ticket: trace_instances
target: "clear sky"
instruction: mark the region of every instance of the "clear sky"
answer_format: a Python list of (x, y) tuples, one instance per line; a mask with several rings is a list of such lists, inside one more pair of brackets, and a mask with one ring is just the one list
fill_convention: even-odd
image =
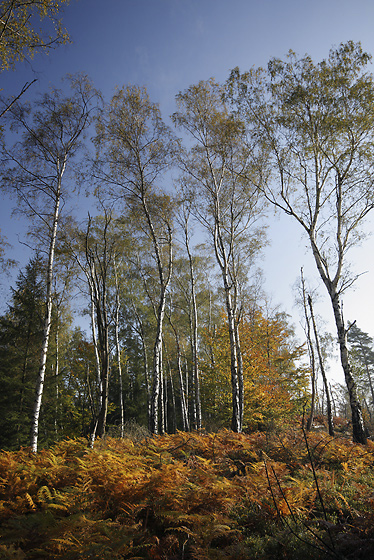
[[(5, 95), (18, 92), (26, 81), (38, 77), (38, 82), (33, 87), (33, 92), (45, 90), (50, 84), (56, 85), (66, 73), (85, 72), (108, 100), (116, 85), (131, 83), (147, 86), (152, 100), (159, 102), (165, 120), (174, 110), (175, 94), (200, 80), (213, 76), (219, 81), (225, 80), (231, 69), (238, 66), (244, 71), (252, 66), (265, 65), (271, 56), (282, 57), (291, 49), (301, 55), (308, 53), (316, 61), (326, 57), (330, 48), (348, 40), (361, 41), (364, 49), (374, 54), (374, 0), (206, 0), (72, 0), (63, 15), (63, 21), (73, 41), (71, 45), (61, 47), (47, 56), (38, 56), (33, 61), (19, 64), (15, 72), (1, 74), (1, 86)], [(301, 236), (300, 230), (285, 217), (272, 219), (269, 235), (271, 244), (265, 253), (262, 263), (267, 289), (274, 305), (280, 304), (284, 310), (294, 315), (294, 323), (298, 322), (298, 312), (292, 307), (294, 296), (292, 286), (298, 278), (301, 265), (305, 267), (306, 274), (311, 276), (314, 266), (306, 252), (306, 242)], [(374, 242), (372, 238), (352, 254), (357, 272), (367, 272), (345, 298), (345, 315), (347, 319), (356, 320), (359, 327), (374, 336), (372, 287), (374, 282), (373, 258)], [(0, 223), (2, 231), (13, 245), (12, 256), (24, 258), (27, 253), (18, 243), (16, 235), (23, 225), (10, 218), (11, 205), (4, 200), (0, 206)], [(329, 323), (334, 335), (329, 304), (324, 297), (317, 309)], [(6, 298), (4, 288), (1, 297)]]

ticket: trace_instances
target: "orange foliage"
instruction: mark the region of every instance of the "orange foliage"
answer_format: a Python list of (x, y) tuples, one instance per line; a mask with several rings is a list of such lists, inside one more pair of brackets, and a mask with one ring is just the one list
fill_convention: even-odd
[[(298, 362), (304, 353), (303, 347), (295, 344), (293, 340), (293, 334), (283, 314), (277, 314), (270, 318), (265, 317), (259, 309), (248, 316), (243, 316), (239, 326), (239, 331), (243, 365), (244, 389), (244, 426), (255, 427), (259, 425), (267, 425), (279, 420), (284, 420), (291, 417), (300, 410), (307, 397), (308, 380), (305, 369), (299, 366)], [(213, 334), (205, 332), (206, 343), (213, 349), (214, 365), (207, 361), (202, 364), (202, 390), (205, 410), (220, 421), (221, 425), (228, 425), (231, 412), (230, 357), (229, 335), (224, 318), (221, 325)]]
[[(230, 560), (275, 558), (267, 548), (273, 537), (279, 548), (285, 526), (298, 522), (293, 531), (306, 531), (307, 527), (314, 526), (306, 544), (314, 555), (316, 546), (323, 551), (326, 540), (325, 525), (335, 536), (336, 557), (350, 545), (357, 554), (361, 550), (371, 558), (373, 537), (372, 497), (374, 493), (374, 477), (371, 471), (374, 459), (374, 445), (360, 446), (319, 433), (308, 435), (312, 464), (300, 429), (277, 436), (257, 432), (247, 435), (223, 431), (217, 434), (182, 433), (156, 437), (137, 443), (128, 438), (98, 442), (93, 450), (88, 449), (86, 440), (66, 441), (36, 456), (26, 450), (0, 454), (0, 558), (53, 558), (57, 560), (85, 558), (108, 559), (179, 559), (212, 560), (223, 558)], [(320, 494), (329, 517), (321, 520), (321, 502), (317, 492), (312, 466), (317, 474)], [(253, 539), (262, 536), (263, 551), (253, 551)], [(284, 549), (284, 557), (294, 559), (291, 553)], [(288, 542), (292, 534), (286, 531)]]

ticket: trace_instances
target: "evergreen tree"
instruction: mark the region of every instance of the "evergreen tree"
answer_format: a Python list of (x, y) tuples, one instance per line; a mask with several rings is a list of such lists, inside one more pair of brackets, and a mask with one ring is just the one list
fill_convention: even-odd
[(353, 372), (361, 394), (365, 402), (370, 404), (370, 416), (374, 411), (374, 342), (372, 337), (367, 333), (361, 330), (354, 322), (349, 326), (348, 335), (348, 341), (350, 346), (352, 366)]
[(45, 291), (43, 283), (44, 267), (42, 262), (37, 255), (30, 260), (24, 271), (20, 271), (16, 284), (16, 288), (12, 290), (12, 300), (6, 313), (0, 320), (0, 381), (2, 389), (0, 393), (0, 448), (13, 449), (28, 444), (36, 377), (39, 361), (41, 344), (43, 333), (43, 322)]

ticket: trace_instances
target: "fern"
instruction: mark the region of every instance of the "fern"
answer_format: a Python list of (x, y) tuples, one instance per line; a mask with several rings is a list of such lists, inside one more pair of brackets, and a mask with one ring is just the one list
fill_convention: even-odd
[[(66, 440), (34, 457), (26, 451), (0, 454), (0, 534), (2, 545), (0, 557), (39, 558), (69, 559), (76, 558), (188, 558), (252, 558), (251, 545), (261, 543), (267, 555), (277, 538), (286, 548), (291, 545), (284, 542), (281, 523), (286, 522), (300, 537), (308, 523), (317, 536), (307, 535), (313, 546), (324, 546), (326, 529), (320, 515), (320, 504), (306, 447), (301, 432), (291, 430), (280, 437), (261, 433), (235, 434), (226, 430), (217, 434), (183, 433), (144, 440), (142, 444), (127, 438), (117, 440), (108, 438), (88, 451), (85, 440)], [(349, 541), (354, 530), (358, 547), (367, 545), (374, 536), (372, 512), (374, 490), (373, 457), (374, 446), (354, 446), (342, 439), (332, 439), (322, 434), (310, 434), (308, 440), (322, 499), (325, 503), (327, 519), (333, 533)], [(290, 541), (294, 547), (298, 539), (295, 535)], [(359, 523), (365, 526), (365, 531), (359, 532)]]

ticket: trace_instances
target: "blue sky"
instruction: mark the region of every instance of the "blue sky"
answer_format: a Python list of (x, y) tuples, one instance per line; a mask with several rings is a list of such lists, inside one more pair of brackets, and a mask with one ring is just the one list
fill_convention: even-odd
[[(5, 95), (15, 93), (29, 80), (37, 76), (38, 80), (29, 96), (57, 84), (66, 73), (85, 72), (108, 100), (116, 85), (131, 83), (147, 86), (152, 100), (159, 102), (165, 120), (174, 110), (174, 98), (177, 93), (192, 84), (212, 76), (222, 82), (236, 65), (245, 70), (252, 66), (265, 65), (271, 56), (282, 57), (291, 49), (302, 55), (308, 52), (315, 61), (326, 57), (330, 48), (348, 40), (361, 41), (364, 49), (374, 54), (374, 2), (370, 0), (313, 0), (166, 0), (72, 0), (63, 15), (63, 21), (71, 36), (73, 44), (61, 47), (47, 56), (38, 56), (30, 62), (19, 64), (15, 71), (1, 74), (1, 86)], [(266, 279), (266, 286), (274, 305), (279, 304), (298, 320), (293, 304), (292, 286), (297, 279), (300, 267), (304, 265), (307, 275), (312, 276), (313, 264), (305, 252), (306, 242), (301, 236), (299, 229), (286, 218), (273, 219), (269, 231), (270, 246), (266, 251), (262, 264)], [(358, 281), (356, 289), (345, 297), (346, 319), (357, 319), (358, 326), (374, 335), (374, 306), (369, 301), (374, 278), (373, 261), (374, 244), (372, 239), (353, 253), (356, 270), (369, 272)], [(21, 223), (10, 219), (11, 204), (3, 200), (0, 209), (0, 223), (2, 231), (13, 245), (12, 256), (25, 255), (25, 250), (21, 251), (15, 233), (23, 228)], [(319, 311), (332, 326), (329, 304), (326, 300), (321, 300)]]

